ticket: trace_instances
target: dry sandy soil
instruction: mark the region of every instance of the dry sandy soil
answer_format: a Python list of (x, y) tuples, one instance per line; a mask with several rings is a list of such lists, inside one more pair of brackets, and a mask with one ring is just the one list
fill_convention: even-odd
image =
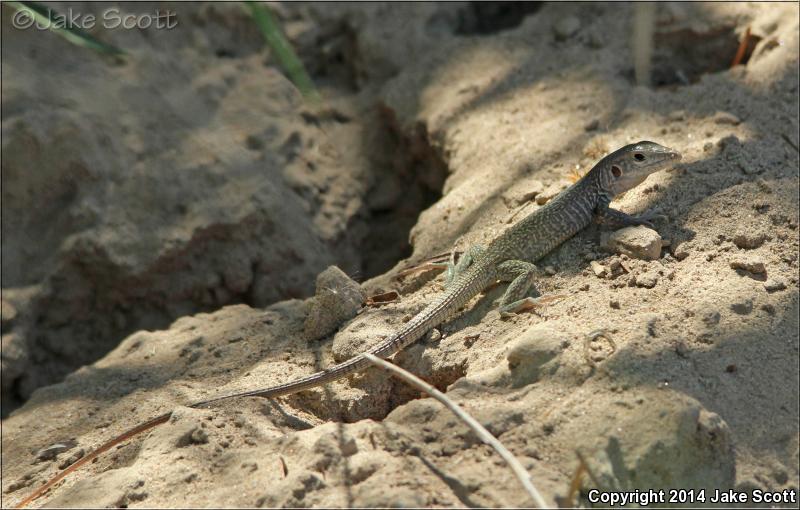
[[(140, 507), (215, 506), (522, 506), (530, 504), (510, 470), (442, 406), (375, 369), (330, 385), (273, 401), (250, 397), (196, 410), (181, 405), (224, 392), (274, 385), (346, 359), (399, 328), (443, 288), (443, 276), (432, 270), (402, 277), (401, 271), (434, 255), (488, 241), (519, 217), (534, 211), (605, 154), (627, 143), (647, 138), (682, 151), (684, 160), (614, 202), (624, 212), (655, 210), (666, 216), (655, 223), (663, 245), (651, 261), (600, 247), (607, 230), (592, 225), (541, 261), (540, 294), (564, 296), (533, 312), (502, 320), (493, 304), (504, 290), (498, 285), (478, 297), (455, 319), (393, 360), (447, 392), (516, 454), (549, 500), (586, 506), (589, 489), (799, 490), (798, 411), (798, 6), (794, 4), (660, 4), (657, 8), (652, 87), (635, 86), (630, 39), (634, 8), (625, 4), (453, 4), (272, 5), (327, 102), (324, 111), (306, 105), (271, 57), (247, 12), (238, 4), (158, 5), (177, 14), (178, 26), (170, 30), (96, 28), (92, 33), (130, 53), (123, 64), (68, 43), (51, 32), (14, 29), (11, 7), (2, 6), (2, 399), (2, 506), (10, 506), (102, 441), (154, 415), (176, 409), (170, 421), (79, 470), (34, 505)], [(583, 476), (579, 500), (566, 501), (581, 454), (594, 478)], [(755, 37), (745, 65), (729, 66), (747, 27)], [(400, 298), (382, 307), (360, 307), (362, 296), (397, 290)], [(316, 276), (335, 264), (361, 284), (340, 276), (315, 288)], [(57, 9), (101, 15), (108, 5), (74, 3)], [(125, 5), (141, 14), (155, 12), (155, 5)]]

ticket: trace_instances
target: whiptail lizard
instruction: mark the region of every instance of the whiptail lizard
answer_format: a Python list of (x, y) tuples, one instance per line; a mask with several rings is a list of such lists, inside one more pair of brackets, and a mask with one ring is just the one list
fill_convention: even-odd
[[(368, 352), (384, 359), (398, 352), (452, 316), (485, 288), (497, 281), (511, 282), (500, 301), (500, 313), (505, 316), (536, 306), (537, 299), (526, 297), (538, 270), (534, 263), (595, 220), (620, 226), (631, 225), (651, 225), (645, 217), (634, 217), (609, 207), (612, 198), (642, 183), (650, 174), (668, 167), (681, 157), (678, 152), (653, 142), (644, 141), (621, 148), (602, 159), (580, 180), (546, 204), (504, 232), (485, 248), (471, 246), (455, 265), (452, 260), (448, 265), (446, 276), (447, 288), (402, 328)], [(226, 399), (251, 396), (270, 398), (291, 394), (337, 380), (371, 365), (362, 354), (340, 364), (298, 380), (267, 388), (223, 395), (192, 403), (188, 407), (201, 407)], [(104, 443), (54, 477), (17, 505), (22, 507), (42, 494), (68, 474), (121, 442), (167, 421), (172, 413), (168, 412), (141, 424)]]

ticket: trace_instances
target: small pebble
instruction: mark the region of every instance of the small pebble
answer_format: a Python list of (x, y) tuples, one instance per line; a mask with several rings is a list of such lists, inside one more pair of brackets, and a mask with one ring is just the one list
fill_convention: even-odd
[(681, 243), (676, 246), (672, 244), (672, 252), (674, 257), (679, 261), (683, 260), (689, 256), (689, 252), (688, 247), (686, 243)]
[(681, 122), (686, 120), (686, 112), (683, 110), (675, 110), (677, 111), (670, 112), (667, 117), (670, 122)]
[(762, 274), (766, 272), (765, 265), (761, 257), (750, 255), (735, 257), (730, 263), (730, 267), (734, 269), (739, 269), (756, 274)]
[(77, 444), (73, 441), (66, 441), (62, 443), (58, 443), (54, 444), (42, 449), (37, 453), (36, 457), (38, 461), (46, 461), (55, 459), (59, 454), (72, 448)]
[(760, 247), (766, 239), (766, 236), (762, 233), (744, 232), (740, 232), (734, 235), (733, 242), (738, 248), (747, 249), (754, 249)]
[(556, 40), (563, 41), (574, 35), (580, 28), (581, 24), (579, 19), (573, 16), (568, 16), (561, 19), (554, 24), (553, 29), (555, 34)]
[(649, 288), (653, 288), (657, 284), (658, 280), (658, 274), (649, 270), (648, 272), (636, 276), (636, 285), (639, 287)]
[(713, 120), (715, 124), (726, 125), (737, 125), (741, 123), (741, 120), (736, 116), (730, 113), (726, 112), (720, 111), (713, 116)]
[(616, 253), (627, 255), (634, 258), (646, 260), (657, 260), (660, 256), (662, 245), (662, 239), (656, 231), (644, 226), (637, 226), (633, 227), (626, 227), (605, 235), (601, 236), (601, 244), (604, 248)]
[(786, 284), (782, 279), (776, 278), (770, 278), (764, 283), (764, 287), (767, 292), (773, 292), (783, 290), (786, 288)]
[(209, 437), (207, 432), (200, 426), (196, 426), (185, 433), (178, 438), (175, 445), (180, 448), (197, 444), (205, 444), (209, 442)]
[(588, 123), (584, 126), (584, 130), (588, 132), (591, 131), (597, 130), (600, 124), (599, 120), (598, 119), (594, 119)]
[(620, 305), (619, 301), (615, 300), (611, 300), (609, 304), (609, 306), (613, 309), (620, 309)]
[(591, 268), (596, 276), (601, 278), (607, 275), (608, 271), (606, 267), (594, 260), (590, 262)]
[(731, 306), (731, 310), (736, 313), (742, 315), (746, 315), (752, 312), (753, 308), (753, 299), (747, 299), (741, 302), (732, 304)]
[(0, 320), (2, 323), (2, 328), (4, 331), (10, 327), (17, 316), (17, 310), (10, 302), (5, 299), (0, 299)]
[(76, 462), (80, 459), (85, 455), (85, 451), (82, 447), (75, 451), (75, 452), (62, 462), (59, 465), (59, 469), (65, 469), (69, 466)]
[(544, 272), (549, 275), (552, 276), (556, 274), (557, 273), (556, 269), (552, 266), (547, 266), (544, 268)]

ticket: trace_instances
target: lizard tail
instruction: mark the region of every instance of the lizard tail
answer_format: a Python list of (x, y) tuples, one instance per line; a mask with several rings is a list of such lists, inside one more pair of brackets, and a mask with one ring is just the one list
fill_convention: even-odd
[[(419, 339), (431, 329), (455, 313), (458, 308), (480, 292), (494, 276), (485, 275), (477, 270), (460, 280), (448, 291), (441, 295), (422, 310), (401, 329), (367, 352), (381, 358), (387, 358)], [(188, 407), (200, 407), (221, 400), (237, 397), (259, 396), (265, 398), (272, 398), (288, 395), (337, 380), (371, 365), (370, 361), (360, 354), (344, 362), (297, 380), (266, 388), (255, 389), (250, 391), (226, 394), (193, 403)]]
[[(378, 357), (387, 358), (415, 341), (456, 312), (458, 308), (480, 292), (493, 276), (479, 271), (475, 271), (463, 278), (451, 289), (432, 302), (407, 323), (403, 328), (367, 352)], [(349, 360), (303, 378), (276, 386), (243, 392), (230, 393), (192, 403), (187, 406), (196, 409), (224, 399), (252, 396), (271, 398), (287, 395), (337, 380), (371, 365), (371, 362), (360, 354)], [(20, 502), (15, 508), (21, 508), (36, 499), (69, 474), (113, 447), (141, 433), (166, 422), (173, 413), (169, 412), (161, 415), (128, 430), (122, 434), (106, 442), (55, 476)]]
[(54, 485), (79, 467), (93, 460), (106, 451), (120, 443), (140, 433), (155, 427), (167, 421), (172, 413), (170, 412), (158, 416), (148, 421), (134, 427), (106, 442), (62, 471), (32, 493), (16, 505), (15, 508), (21, 508), (42, 495)]

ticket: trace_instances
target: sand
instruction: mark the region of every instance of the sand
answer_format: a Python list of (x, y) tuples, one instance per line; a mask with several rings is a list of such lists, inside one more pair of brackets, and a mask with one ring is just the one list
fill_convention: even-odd
[[(533, 212), (606, 153), (645, 138), (679, 150), (684, 158), (675, 169), (658, 173), (612, 205), (632, 214), (655, 209), (666, 217), (655, 222), (662, 246), (652, 261), (608, 244), (608, 229), (592, 225), (542, 260), (538, 293), (561, 297), (534, 311), (503, 320), (494, 306), (504, 287), (489, 288), (453, 320), (395, 357), (393, 361), (446, 391), (518, 456), (546, 497), (564, 505), (582, 455), (595, 479), (583, 475), (579, 504), (588, 505), (589, 490), (705, 489), (708, 500), (715, 491), (795, 491), (800, 487), (798, 407), (798, 179), (798, 9), (796, 4), (659, 4), (652, 87), (635, 86), (630, 41), (633, 7), (625, 4), (549, 4), (533, 8), (454, 4), (272, 5), (326, 101), (323, 112), (305, 103), (265, 48), (246, 11), (236, 4), (169, 4), (179, 23), (173, 30), (94, 30), (95, 35), (130, 52), (124, 65), (68, 43), (52, 33), (13, 28), (11, 8), (3, 4), (3, 111), (2, 506), (10, 506), (99, 443), (156, 414), (176, 409), (170, 421), (82, 468), (35, 505), (92, 507), (525, 506), (530, 504), (510, 469), (442, 406), (374, 368), (339, 382), (273, 401), (247, 397), (196, 410), (181, 405), (223, 392), (271, 386), (344, 360), (394, 332), (443, 288), (443, 275), (431, 270), (403, 276), (402, 270), (440, 253), (486, 243), (522, 215)], [(759, 39), (745, 65), (729, 66), (746, 28)], [(328, 281), (349, 289), (340, 302), (315, 278), (332, 264), (343, 269)], [(358, 310), (359, 298), (395, 290), (399, 300)], [(103, 13), (103, 4), (58, 4), (81, 13)], [(153, 7), (126, 5), (142, 15)]]

